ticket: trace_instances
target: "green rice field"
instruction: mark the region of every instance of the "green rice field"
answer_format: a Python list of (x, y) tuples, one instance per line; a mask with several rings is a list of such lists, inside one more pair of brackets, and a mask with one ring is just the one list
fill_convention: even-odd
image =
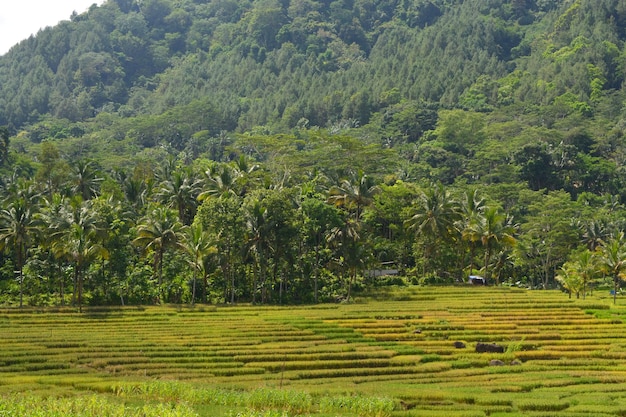
[[(287, 307), (232, 306), (158, 307), (88, 310), (81, 314), (73, 310), (0, 310), (0, 417), (17, 416), (226, 416), (232, 417), (345, 416), (586, 416), (626, 416), (626, 299), (614, 306), (607, 292), (576, 300), (556, 291), (532, 291), (510, 288), (454, 287), (416, 287), (390, 290), (346, 304)], [(476, 353), (476, 343), (494, 343), (505, 348), (503, 353)]]

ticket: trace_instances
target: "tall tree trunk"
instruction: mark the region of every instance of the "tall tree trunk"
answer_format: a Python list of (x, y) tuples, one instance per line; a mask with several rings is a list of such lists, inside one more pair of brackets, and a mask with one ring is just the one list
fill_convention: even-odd
[(19, 273), (20, 293), (20, 303), (19, 307), (22, 308), (23, 306), (23, 269), (20, 265), (19, 269)]
[(79, 312), (83, 313), (82, 312), (82, 294), (83, 290), (82, 285), (82, 273), (81, 269), (82, 265), (81, 265), (80, 261), (77, 261), (75, 267), (75, 280), (77, 288), (77, 299), (79, 308)]
[(191, 305), (195, 305), (196, 291), (196, 283), (197, 273), (198, 259), (198, 255), (196, 255), (195, 261), (193, 267), (194, 267), (192, 283), (192, 294)]
[(259, 269), (259, 265), (258, 261), (255, 261), (256, 265), (252, 268), (253, 270), (253, 279), (251, 291), (252, 293), (252, 304), (255, 305), (256, 303), (256, 296), (258, 281)]
[(20, 293), (20, 308), (24, 307), (23, 306), (23, 279), (23, 269), (25, 254), (26, 249), (22, 243), (18, 243), (17, 264), (19, 277)]
[[(59, 291), (61, 307), (65, 305), (64, 298), (64, 276), (63, 272), (59, 266), (58, 271), (59, 281)], [(58, 265), (55, 261), (55, 266), (58, 266)]]
[(469, 275), (472, 275), (473, 273), (474, 265), (475, 245), (473, 242), (470, 242), (470, 252), (469, 257), (470, 255)]
[(75, 265), (73, 280), (73, 286), (72, 301), (72, 305), (76, 305), (77, 301), (78, 280), (78, 270), (76, 266)]
[(235, 300), (235, 274), (231, 267), (230, 269), (231, 281), (231, 304), (234, 304)]
[(319, 265), (320, 253), (319, 244), (317, 244), (315, 250), (315, 255), (314, 276), (314, 297), (316, 305), (318, 303), (319, 281)]
[(106, 261), (103, 256), (102, 261), (101, 268), (102, 274), (103, 288), (103, 292), (106, 300), (107, 298), (108, 300), (109, 290), (108, 281), (106, 278), (106, 271), (105, 267), (106, 265)]
[(204, 289), (203, 296), (203, 303), (206, 304), (208, 303), (208, 277), (206, 272), (203, 267), (203, 291)]
[(160, 304), (164, 301), (163, 284), (163, 261), (164, 249), (159, 247), (157, 258), (157, 270), (158, 278), (157, 276), (158, 288), (158, 296), (157, 303)]
[(348, 280), (348, 284), (346, 301), (348, 302), (350, 301), (352, 284), (356, 281), (356, 267), (351, 267), (349, 273)]
[[(490, 276), (489, 269), (489, 264), (491, 253), (492, 252), (488, 249), (485, 250), (484, 260), (484, 264), (485, 282), (488, 283), (489, 281)], [(497, 286), (500, 283), (496, 283)]]

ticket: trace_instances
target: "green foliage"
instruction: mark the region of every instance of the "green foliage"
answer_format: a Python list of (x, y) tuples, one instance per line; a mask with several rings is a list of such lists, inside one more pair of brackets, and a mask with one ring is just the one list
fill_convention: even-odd
[[(353, 119), (364, 125), (375, 112), (395, 114), (399, 103), (425, 102), (433, 105), (489, 111), (514, 103), (551, 103), (560, 96), (570, 110), (589, 115), (607, 90), (621, 86), (620, 45), (622, 38), (620, 10), (614, 3), (604, 5), (582, 0), (569, 5), (520, 4), (433, 1), (410, 4), (399, 0), (366, 2), (276, 1), (259, 2), (237, 1), (214, 3), (153, 0), (144, 5), (111, 2), (94, 8), (19, 45), (0, 59), (0, 91), (5, 99), (0, 102), (0, 123), (18, 129), (47, 115), (72, 121), (87, 120), (102, 112), (126, 116), (156, 116), (210, 97), (219, 109), (213, 118), (218, 128), (248, 130), (259, 125), (275, 124), (293, 127), (304, 118), (313, 126), (327, 126), (339, 121)], [(391, 127), (412, 140), (422, 132), (408, 132), (406, 126), (417, 125), (427, 131), (432, 115), (422, 114), (419, 121), (406, 120), (407, 114), (401, 114)], [(179, 125), (163, 138), (169, 142), (179, 133), (186, 140), (192, 135)], [(178, 115), (200, 117), (191, 110), (199, 106), (197, 102)], [(154, 146), (155, 131), (142, 144)], [(607, 14), (617, 23), (611, 27)]]
[[(384, 266), (413, 274), (412, 282), (452, 283), (479, 269), (493, 281), (552, 287), (560, 271), (570, 271), (581, 244), (593, 251), (606, 249), (611, 237), (625, 229), (623, 220), (626, 185), (623, 102), (625, 21), (623, 6), (617, 1), (423, 1), (377, 0), (193, 1), (151, 0), (144, 3), (116, 0), (96, 6), (16, 46), (0, 60), (0, 125), (0, 162), (2, 262), (1, 287), (8, 303), (52, 304), (94, 304), (211, 301), (289, 303), (350, 299), (350, 291), (382, 282), (371, 277)], [(33, 233), (19, 231), (20, 220)]]

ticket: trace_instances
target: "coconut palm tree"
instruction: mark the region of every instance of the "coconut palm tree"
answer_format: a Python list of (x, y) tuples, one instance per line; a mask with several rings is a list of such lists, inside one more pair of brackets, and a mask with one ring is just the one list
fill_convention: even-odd
[(253, 298), (253, 304), (256, 300), (256, 294), (257, 286), (260, 285), (261, 289), (261, 300), (265, 303), (267, 296), (266, 279), (270, 248), (270, 238), (271, 224), (268, 218), (269, 212), (259, 199), (255, 198), (244, 206), (244, 212), (246, 227), (246, 236), (247, 246), (253, 257), (256, 265), (254, 269), (254, 281), (252, 290)]
[(568, 292), (571, 299), (572, 293), (576, 293), (577, 299), (583, 288), (583, 281), (575, 264), (570, 262), (566, 262), (560, 269), (560, 272), (555, 276), (555, 280), (559, 282)]
[(28, 250), (32, 242), (34, 235), (38, 229), (32, 212), (26, 201), (22, 199), (16, 199), (10, 203), (8, 207), (0, 211), (0, 250), (11, 250), (14, 252), (17, 270), (15, 271), (20, 285), (20, 307), (23, 307), (23, 268), (26, 261)]
[(460, 218), (458, 205), (451, 195), (442, 184), (433, 184), (419, 194), (414, 206), (415, 214), (405, 222), (405, 227), (423, 238), (423, 254), (425, 261), (422, 274), (426, 274), (426, 262), (432, 263), (438, 254), (438, 248), (447, 241), (450, 241), (455, 229), (455, 222)]
[(229, 194), (236, 195), (236, 191), (235, 191), (238, 174), (230, 165), (225, 164), (221, 164), (210, 168), (205, 172), (203, 189), (198, 196), (198, 200), (202, 201), (210, 197), (217, 197), (224, 196)]
[(78, 160), (71, 168), (73, 174), (72, 181), (72, 186), (71, 190), (74, 195), (80, 195), (83, 200), (88, 200), (98, 195), (100, 185), (103, 180), (103, 178), (99, 175), (97, 167), (95, 162), (91, 160)]
[(206, 232), (200, 224), (195, 223), (184, 229), (183, 238), (181, 243), (186, 252), (190, 255), (190, 263), (193, 269), (192, 293), (191, 304), (195, 304), (196, 294), (196, 284), (197, 274), (199, 271), (203, 272), (205, 301), (207, 290), (206, 275), (203, 270), (206, 264), (204, 259), (208, 256), (218, 251), (210, 234)]
[(598, 273), (598, 269), (597, 260), (594, 252), (592, 252), (589, 250), (584, 250), (576, 255), (574, 260), (577, 271), (580, 276), (582, 280), (582, 289), (583, 299), (586, 298), (586, 294), (589, 283), (594, 279), (595, 279)]
[(170, 209), (160, 206), (158, 206), (149, 211), (148, 215), (142, 218), (137, 228), (137, 236), (133, 241), (134, 244), (144, 249), (146, 253), (153, 252), (153, 268), (157, 281), (159, 289), (160, 297), (158, 301), (162, 298), (163, 270), (163, 257), (165, 252), (168, 248), (181, 247), (183, 226)]
[(602, 270), (613, 279), (614, 288), (613, 292), (614, 300), (614, 305), (616, 302), (616, 296), (620, 281), (625, 278), (626, 264), (626, 247), (623, 241), (624, 237), (624, 232), (620, 232), (603, 245), (600, 247), (599, 262)]
[(586, 245), (589, 250), (593, 252), (600, 246), (611, 230), (603, 219), (593, 219), (586, 222), (581, 225), (582, 236), (582, 240)]
[(194, 180), (191, 174), (186, 171), (178, 169), (168, 178), (163, 180), (159, 186), (157, 192), (158, 199), (170, 208), (175, 209), (178, 213), (179, 219), (183, 224), (188, 225), (192, 223), (197, 207), (197, 199), (199, 192), (198, 181)]
[(51, 249), (55, 257), (65, 259), (72, 263), (74, 267), (74, 299), (82, 312), (84, 273), (92, 261), (99, 256), (107, 256), (107, 251), (101, 243), (100, 237), (106, 233), (91, 201), (83, 201), (81, 196), (76, 196), (70, 200), (60, 199), (60, 204), (54, 208), (54, 201), (51, 205), (55, 211), (48, 211), (43, 218), (46, 220)]
[[(484, 264), (485, 278), (488, 283), (490, 272), (490, 263), (491, 257), (495, 251), (503, 247), (511, 247), (515, 245), (516, 241), (514, 235), (518, 227), (513, 224), (512, 218), (500, 211), (498, 207), (489, 207), (484, 211), (484, 216), (480, 225), (480, 231), (481, 241), (484, 252)], [(499, 278), (496, 277), (496, 282), (499, 286)]]
[(346, 294), (346, 301), (350, 300), (352, 287), (355, 283), (359, 268), (364, 267), (366, 256), (361, 236), (360, 224), (352, 216), (346, 216), (342, 225), (331, 229), (327, 237), (327, 240), (330, 246), (335, 248), (337, 255), (334, 260), (342, 269), (344, 274), (347, 289)]
[(140, 213), (147, 202), (147, 197), (151, 192), (152, 184), (152, 180), (147, 181), (143, 179), (129, 174), (122, 170), (117, 170), (114, 175), (115, 178), (119, 184), (125, 197), (126, 202), (128, 203), (133, 215), (136, 216)]
[(484, 221), (484, 212), (486, 207), (484, 199), (478, 196), (478, 190), (475, 190), (472, 194), (464, 193), (460, 206), (460, 211), (461, 219), (457, 222), (461, 235), (461, 240), (468, 243), (469, 251), (469, 271), (471, 275), (474, 268), (474, 258), (476, 247), (481, 241), (481, 235), (480, 226)]
[(330, 187), (328, 201), (335, 204), (336, 206), (344, 208), (354, 215), (355, 221), (359, 222), (364, 208), (372, 204), (375, 195), (381, 192), (380, 187), (375, 184), (374, 180), (362, 171), (353, 172), (350, 179), (343, 179), (338, 186)]

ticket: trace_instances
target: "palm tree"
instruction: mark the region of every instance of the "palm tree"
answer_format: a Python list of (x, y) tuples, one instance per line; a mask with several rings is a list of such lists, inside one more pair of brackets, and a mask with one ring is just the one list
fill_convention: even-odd
[(620, 281), (625, 278), (626, 264), (626, 248), (623, 242), (624, 236), (624, 232), (620, 232), (601, 247), (599, 260), (602, 270), (607, 274), (612, 277), (614, 286), (613, 294), (614, 298), (614, 305), (616, 302), (616, 296)]
[[(485, 278), (488, 283), (490, 272), (489, 268), (491, 256), (493, 255), (494, 251), (502, 247), (511, 247), (515, 245), (516, 241), (514, 237), (517, 227), (512, 223), (512, 218), (504, 214), (496, 207), (488, 207), (484, 214), (483, 220), (480, 226), (481, 236), (481, 241), (484, 251), (484, 264)], [(496, 277), (496, 282), (499, 286), (499, 278)]]
[(557, 281), (568, 291), (570, 299), (572, 293), (576, 293), (577, 299), (583, 287), (583, 281), (575, 265), (570, 262), (566, 262), (561, 268), (559, 273), (555, 277), (556, 281)]
[(310, 197), (303, 198), (300, 205), (303, 223), (302, 227), (304, 234), (304, 243), (308, 245), (312, 250), (314, 255), (312, 261), (314, 284), (314, 298), (316, 303), (318, 302), (319, 288), (319, 280), (321, 267), (322, 255), (324, 252), (324, 247), (327, 242), (326, 238), (333, 229), (340, 226), (342, 222), (340, 210), (326, 203), (320, 196), (320, 198)]
[(204, 280), (204, 300), (206, 301), (207, 286), (206, 277), (206, 273), (204, 273), (205, 261), (206, 257), (217, 252), (217, 249), (214, 244), (213, 239), (203, 228), (200, 224), (195, 223), (190, 226), (185, 228), (183, 236), (182, 245), (185, 250), (191, 257), (190, 263), (193, 269), (192, 295), (191, 304), (195, 304), (196, 294), (196, 280), (198, 271), (202, 271)]
[(266, 207), (262, 205), (261, 201), (255, 198), (251, 203), (243, 205), (245, 209), (244, 213), (246, 225), (247, 243), (249, 249), (252, 253), (256, 266), (254, 274), (254, 281), (252, 290), (253, 294), (253, 304), (256, 300), (256, 295), (257, 285), (261, 285), (261, 302), (264, 303), (267, 297), (266, 278), (267, 267), (270, 249), (269, 244), (271, 225), (268, 218), (269, 213)]
[(211, 166), (205, 173), (202, 190), (197, 198), (202, 201), (210, 197), (218, 197), (225, 196), (229, 194), (240, 196), (245, 196), (251, 174), (259, 168), (259, 165), (251, 163), (243, 154), (238, 159), (228, 164), (222, 163)]
[[(65, 198), (58, 193), (54, 193), (49, 197), (44, 198), (40, 210), (37, 214), (37, 222), (41, 229), (49, 231), (49, 233), (39, 233), (39, 245), (48, 253), (50, 258), (57, 260), (61, 260), (52, 247), (56, 244), (51, 233), (55, 231), (54, 227), (61, 221), (59, 220), (63, 215), (66, 206)], [(65, 283), (64, 274), (58, 273), (59, 281), (59, 296), (61, 305), (65, 305)], [(62, 268), (57, 263), (57, 271)]]
[(107, 250), (99, 243), (99, 238), (102, 234), (106, 233), (91, 201), (83, 201), (81, 196), (76, 196), (69, 201), (62, 199), (57, 211), (51, 216), (44, 217), (48, 222), (49, 237), (52, 251), (56, 257), (66, 259), (74, 264), (74, 300), (78, 301), (79, 311), (82, 311), (84, 272), (92, 261), (98, 256), (107, 256)]
[(345, 220), (342, 225), (331, 229), (326, 239), (330, 245), (336, 248), (337, 254), (335, 261), (342, 269), (344, 276), (347, 274), (347, 285), (346, 300), (349, 301), (351, 296), (351, 289), (356, 280), (359, 267), (364, 267), (365, 256), (363, 243), (361, 242), (360, 223), (350, 216), (345, 216)]
[[(435, 184), (420, 193), (415, 204), (415, 214), (404, 223), (407, 229), (413, 231), (424, 238), (424, 243), (423, 248), (425, 260), (431, 262), (436, 259), (438, 246), (443, 243), (450, 240), (454, 230), (454, 226), (459, 217), (459, 212), (458, 205), (451, 195), (442, 184)], [(426, 274), (426, 264), (424, 262), (423, 273)]]
[(152, 181), (147, 182), (134, 176), (128, 175), (125, 171), (120, 170), (115, 173), (115, 176), (124, 194), (126, 200), (130, 205), (133, 211), (133, 214), (137, 215), (146, 203), (148, 194), (149, 194)]
[(154, 255), (153, 268), (157, 279), (160, 295), (162, 296), (163, 272), (163, 255), (168, 248), (181, 247), (183, 225), (178, 221), (170, 210), (164, 207), (158, 206), (151, 210), (149, 214), (142, 219), (137, 227), (137, 236), (133, 241), (134, 244), (143, 248), (146, 253), (152, 251)]
[(218, 197), (230, 194), (236, 195), (235, 188), (238, 174), (233, 169), (231, 166), (224, 164), (220, 164), (207, 170), (205, 173), (203, 191), (200, 192), (198, 196), (198, 200), (202, 201), (210, 197)]
[(582, 224), (582, 239), (585, 244), (590, 251), (595, 251), (602, 243), (602, 242), (607, 236), (609, 232), (609, 228), (607, 228), (606, 222), (601, 219), (593, 219), (589, 221)]
[(484, 221), (485, 201), (478, 196), (478, 190), (475, 190), (472, 194), (464, 193), (460, 208), (461, 220), (457, 223), (461, 234), (461, 240), (467, 242), (469, 249), (469, 273), (471, 274), (474, 268), (474, 256), (477, 245), (481, 240), (480, 226)]
[(583, 299), (586, 298), (587, 289), (589, 282), (593, 280), (597, 275), (598, 271), (598, 267), (596, 257), (593, 252), (589, 250), (585, 250), (576, 255), (575, 262), (577, 271), (581, 278), (583, 287), (582, 290), (583, 295)]
[(22, 199), (17, 199), (12, 202), (9, 207), (0, 211), (0, 250), (12, 249), (14, 251), (17, 269), (16, 272), (20, 286), (20, 307), (23, 307), (23, 268), (25, 264), (28, 250), (31, 244), (32, 238), (37, 229), (34, 216), (26, 201)]
[(183, 224), (188, 225), (193, 221), (197, 206), (197, 198), (199, 189), (198, 182), (193, 179), (189, 173), (182, 170), (177, 170), (172, 173), (171, 177), (162, 181), (157, 192), (158, 198), (170, 208), (175, 209), (178, 213), (179, 219)]
[(39, 200), (42, 194), (37, 190), (36, 185), (33, 181), (20, 178), (17, 172), (15, 172), (7, 178), (3, 179), (2, 190), (0, 201), (0, 203), (7, 205), (12, 204), (15, 200), (20, 199), (27, 205), (31, 207), (35, 205)]
[(98, 175), (98, 171), (95, 162), (90, 160), (79, 160), (72, 167), (73, 176), (71, 192), (75, 195), (80, 195), (83, 200), (88, 200), (98, 195), (100, 183), (104, 180)]
[(339, 207), (343, 207), (354, 215), (356, 221), (359, 222), (364, 208), (372, 204), (375, 195), (381, 191), (372, 178), (368, 176), (362, 171), (352, 174), (350, 179), (343, 179), (338, 186), (330, 187), (328, 200)]

